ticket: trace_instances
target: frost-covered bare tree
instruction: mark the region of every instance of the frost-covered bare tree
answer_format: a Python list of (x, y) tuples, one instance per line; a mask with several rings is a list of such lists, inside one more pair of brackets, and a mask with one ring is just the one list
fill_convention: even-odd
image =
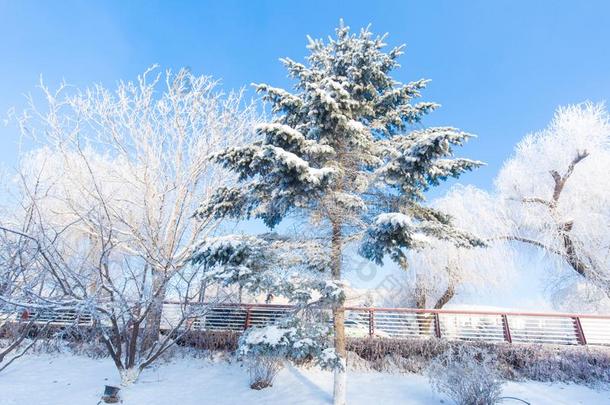
[(15, 303), (30, 302), (32, 295), (39, 294), (44, 287), (44, 279), (46, 275), (41, 269), (37, 262), (38, 249), (36, 244), (23, 233), (29, 230), (31, 222), (27, 220), (22, 223), (23, 228), (15, 232), (0, 228), (0, 372), (4, 370), (28, 351), (35, 343), (39, 335), (47, 329), (48, 323), (42, 322), (35, 316), (30, 317), (27, 311)]
[(571, 309), (598, 309), (608, 303), (610, 276), (607, 269), (610, 263), (610, 136), (607, 112), (604, 105), (585, 103), (559, 109), (549, 127), (542, 131), (526, 136), (517, 146), (514, 154), (506, 163), (497, 177), (495, 191), (489, 193), (471, 186), (457, 186), (441, 198), (433, 202), (434, 206), (453, 217), (456, 225), (475, 234), (488, 242), (487, 249), (464, 249), (439, 241), (433, 241), (430, 246), (409, 253), (410, 271), (405, 278), (405, 295), (392, 297), (401, 304), (440, 307), (456, 292), (460, 284), (483, 286), (523, 270), (514, 263), (519, 260), (538, 266), (552, 266), (555, 270), (551, 287), (556, 306)]
[[(82, 327), (81, 332), (94, 331), (87, 336), (100, 339), (119, 372), (122, 383), (126, 385), (136, 381), (142, 371), (161, 356), (190, 330), (190, 320), (204, 315), (207, 307), (189, 305), (198, 293), (198, 272), (186, 266), (176, 271), (173, 279), (166, 282), (165, 291), (171, 293), (174, 309), (164, 320), (165, 334), (152, 344), (145, 339), (149, 312), (155, 308), (156, 292), (153, 288), (150, 273), (150, 268), (136, 259), (126, 256), (119, 243), (113, 240), (111, 232), (101, 243), (93, 243), (87, 238), (79, 238), (77, 227), (79, 220), (58, 230), (39, 221), (26, 233), (1, 226), (2, 232), (26, 240), (30, 246), (29, 252), (32, 259), (27, 270), (22, 271), (30, 274), (32, 268), (37, 276), (26, 282), (11, 282), (11, 292), (6, 291), (0, 299), (15, 311), (20, 311), (28, 315), (20, 329), (27, 332), (33, 328), (42, 329), (59, 317), (64, 327)], [(81, 324), (82, 318), (90, 320)]]
[[(446, 241), (430, 238), (421, 248), (412, 250), (408, 253), (408, 268), (402, 270), (397, 274), (402, 283), (401, 293), (394, 292), (383, 298), (385, 305), (441, 309), (465, 288), (486, 288), (502, 281), (515, 269), (512, 263), (512, 251), (503, 243), (490, 243), (487, 247), (474, 249), (460, 247)], [(494, 196), (473, 186), (456, 185), (442, 197), (431, 202), (432, 206), (451, 216), (455, 226), (487, 240), (507, 232), (507, 223), (504, 212)]]
[[(610, 128), (606, 108), (600, 104), (583, 103), (558, 109), (553, 120), (547, 128), (539, 132), (526, 136), (517, 146), (514, 156), (505, 163), (496, 181), (498, 195), (505, 207), (506, 217), (511, 220), (509, 233), (498, 235), (501, 239), (529, 245), (543, 252), (546, 258), (554, 261), (558, 269), (566, 270), (573, 275), (569, 280), (578, 283), (585, 280), (589, 286), (588, 291), (610, 297)], [(569, 289), (578, 293), (579, 288), (573, 285)]]
[(43, 109), (33, 101), (19, 121), (22, 132), (36, 143), (37, 148), (24, 155), (21, 160), (17, 198), (22, 207), (33, 206), (33, 237), (48, 256), (46, 266), (54, 281), (54, 298), (68, 299), (99, 314), (108, 334), (104, 336), (106, 345), (126, 380), (137, 378), (137, 371), (145, 367), (169, 346), (168, 336), (159, 337), (163, 302), (167, 297), (183, 302), (195, 298), (193, 284), (198, 276), (188, 261), (197, 242), (217, 229), (221, 221), (212, 217), (191, 218), (200, 201), (221, 186), (231, 184), (231, 175), (212, 163), (211, 155), (227, 147), (250, 139), (257, 114), (253, 105), (245, 103), (241, 93), (224, 94), (218, 89), (217, 82), (206, 76), (195, 76), (184, 69), (176, 74), (151, 69), (140, 76), (136, 82), (121, 82), (113, 92), (99, 85), (81, 92), (64, 85), (55, 93), (42, 86), (46, 104)]

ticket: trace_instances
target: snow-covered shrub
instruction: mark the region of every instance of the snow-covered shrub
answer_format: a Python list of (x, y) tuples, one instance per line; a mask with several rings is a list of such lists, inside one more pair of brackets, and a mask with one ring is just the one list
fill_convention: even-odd
[(498, 403), (502, 390), (503, 383), (498, 372), (496, 356), (487, 351), (471, 346), (464, 345), (445, 352), (433, 360), (427, 370), (428, 377), (435, 390), (447, 395), (459, 405), (490, 405)]
[(352, 351), (347, 351), (347, 366), (350, 371), (363, 372), (368, 372), (373, 370), (369, 361), (360, 357), (357, 353)]
[(329, 328), (322, 323), (305, 322), (298, 318), (289, 318), (283, 321), (273, 325), (251, 328), (242, 335), (239, 342), (238, 357), (242, 359), (261, 357), (276, 357), (285, 359), (296, 363), (311, 362), (325, 369), (334, 369), (341, 368), (341, 362), (330, 345)]
[(73, 353), (94, 359), (101, 359), (109, 357), (108, 351), (101, 341), (95, 339), (90, 341), (70, 342), (69, 346), (68, 346)]
[(268, 355), (253, 355), (255, 356), (250, 356), (246, 362), (250, 376), (249, 384), (252, 389), (260, 390), (272, 386), (275, 378), (277, 374), (281, 369), (283, 365), (283, 358), (278, 356)]
[(252, 328), (245, 333), (240, 340), (240, 345), (238, 351), (238, 355), (244, 362), (248, 369), (250, 377), (249, 383), (251, 388), (259, 390), (272, 386), (277, 373), (281, 370), (284, 360), (294, 354), (293, 349), (297, 332), (296, 328), (288, 326), (271, 325), (269, 326)]
[(330, 344), (329, 334), (330, 330), (326, 322), (314, 322), (296, 317), (289, 317), (275, 324), (262, 327), (253, 327), (247, 330), (239, 339), (238, 358), (244, 361), (250, 371), (251, 387), (255, 389), (261, 389), (272, 385), (274, 377), (281, 368), (284, 361), (290, 361), (298, 364), (313, 363), (325, 369), (342, 369), (341, 361)]
[(321, 259), (310, 261), (313, 252), (318, 252), (317, 245), (303, 241), (297, 242), (271, 233), (258, 236), (230, 235), (204, 239), (192, 255), (192, 262), (204, 269), (206, 281), (224, 286), (237, 285), (243, 290), (253, 295), (281, 296), (288, 299), (296, 308), (274, 324), (261, 327), (253, 327), (244, 332), (239, 340), (237, 354), (238, 358), (244, 361), (250, 371), (252, 389), (261, 389), (271, 385), (284, 360), (299, 364), (311, 362), (324, 368), (343, 370), (342, 362), (330, 345), (330, 330), (328, 317), (321, 312), (320, 308), (341, 303), (345, 300), (344, 285), (340, 280), (331, 280), (326, 277), (320, 277), (319, 268)]

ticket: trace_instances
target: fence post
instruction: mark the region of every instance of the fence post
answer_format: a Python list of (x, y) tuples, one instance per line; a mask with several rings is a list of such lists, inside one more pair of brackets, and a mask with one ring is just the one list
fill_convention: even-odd
[(375, 329), (374, 318), (374, 309), (370, 308), (368, 312), (369, 333), (369, 336), (372, 337), (374, 336)]
[(246, 314), (245, 321), (244, 330), (248, 329), (250, 327), (251, 319), (251, 308), (252, 307), (248, 306), (246, 308)]
[(435, 312), (434, 315), (434, 321), (435, 335), (437, 338), (441, 338), (441, 332), (440, 321), (438, 312)]
[(507, 316), (506, 314), (502, 314), (501, 316), (502, 320), (504, 335), (505, 340), (509, 343), (512, 343), (512, 338), (509, 325)]
[(574, 317), (573, 319), (574, 321), (577, 338), (579, 344), (583, 345), (587, 345), (587, 341), (583, 330), (581, 322), (579, 317)]

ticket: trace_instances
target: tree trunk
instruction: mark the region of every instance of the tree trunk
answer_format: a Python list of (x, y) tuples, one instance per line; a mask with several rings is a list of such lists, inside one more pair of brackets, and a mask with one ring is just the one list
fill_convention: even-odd
[(427, 300), (426, 293), (426, 289), (424, 283), (419, 276), (416, 275), (415, 292), (414, 290), (415, 298), (415, 302), (416, 308), (421, 309), (425, 309)]
[[(416, 315), (419, 333), (423, 335), (428, 335), (433, 334), (432, 325), (435, 317), (429, 313), (421, 313)], [(450, 276), (450, 279), (446, 289), (443, 294), (439, 297), (434, 306), (434, 309), (441, 309), (455, 296), (455, 287), (453, 281)], [(425, 286), (419, 279), (416, 280), (415, 295), (415, 300), (416, 308), (421, 309), (426, 309), (427, 300)]]
[[(342, 302), (341, 304), (334, 304), (332, 308), (334, 332), (334, 341), (335, 351), (341, 362), (342, 368), (334, 371), (334, 389), (333, 391), (334, 405), (346, 405), (347, 363), (346, 343), (344, 322), (345, 320), (345, 310)], [(341, 225), (336, 222), (332, 222), (331, 256), (332, 276), (333, 280), (341, 280), (342, 254), (342, 240)]]
[(205, 302), (207, 286), (207, 282), (203, 280), (202, 280), (200, 284), (200, 286), (198, 296), (198, 301), (199, 303), (203, 303)]
[(454, 297), (455, 293), (455, 289), (453, 285), (449, 284), (446, 289), (442, 296), (438, 299), (434, 307), (434, 309), (441, 309)]
[(163, 305), (166, 293), (166, 280), (163, 273), (158, 273), (153, 270), (152, 277), (153, 277), (152, 286), (152, 291), (154, 295), (151, 299), (150, 308), (146, 316), (143, 336), (142, 347), (143, 351), (149, 350), (159, 339), (160, 330), (162, 317)]
[(133, 368), (128, 368), (119, 370), (120, 377), (121, 381), (121, 386), (127, 387), (135, 383), (138, 379), (141, 372), (140, 368), (135, 367)]
[[(427, 298), (426, 295), (426, 289), (424, 283), (419, 276), (416, 275), (416, 280), (414, 293), (415, 295), (415, 304), (417, 309), (426, 309)], [(419, 334), (422, 335), (428, 335), (430, 332), (433, 318), (430, 314), (426, 313), (418, 313), (415, 314), (417, 322)]]
[(446, 268), (448, 276), (448, 282), (446, 290), (436, 302), (434, 308), (435, 309), (442, 309), (455, 295), (455, 289), (457, 282), (456, 275), (459, 270), (450, 264)]
[(563, 245), (565, 249), (565, 258), (568, 263), (577, 273), (586, 278), (587, 276), (587, 265), (580, 260), (577, 253), (576, 247), (571, 237), (570, 238), (570, 233), (573, 227), (573, 222), (569, 221), (559, 226), (559, 234), (562, 240)]

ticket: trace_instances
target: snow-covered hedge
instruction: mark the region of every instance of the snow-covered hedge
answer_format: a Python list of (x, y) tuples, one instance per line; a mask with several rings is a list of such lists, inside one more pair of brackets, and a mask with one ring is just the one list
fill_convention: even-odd
[(348, 340), (348, 350), (361, 359), (348, 362), (348, 368), (368, 369), (384, 372), (400, 372), (423, 373), (433, 359), (446, 352), (461, 346), (471, 346), (496, 355), (497, 359), (497, 367), (502, 377), (509, 380), (530, 380), (548, 382), (561, 382), (582, 384), (592, 386), (610, 383), (610, 352), (605, 348), (574, 346), (574, 347), (527, 344), (512, 345), (503, 343), (496, 344), (488, 343), (452, 341), (433, 339), (421, 339), (405, 340), (364, 338)]

